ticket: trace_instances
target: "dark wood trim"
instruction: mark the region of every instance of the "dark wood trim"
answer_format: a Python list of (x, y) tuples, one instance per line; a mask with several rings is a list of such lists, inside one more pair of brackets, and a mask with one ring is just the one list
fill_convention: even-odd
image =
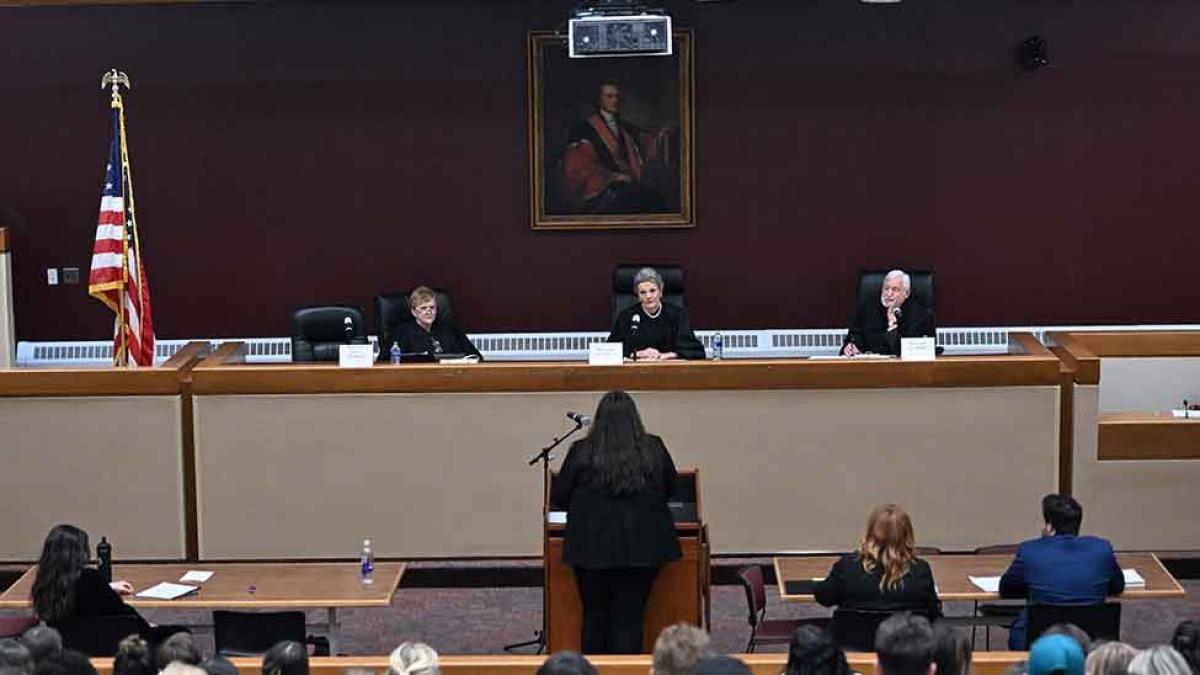
[(1099, 357), (1091, 349), (1078, 339), (1079, 333), (1052, 332), (1047, 335), (1052, 343), (1060, 349), (1054, 352), (1072, 369), (1074, 382), (1080, 384), (1099, 384), (1100, 368)]
[(10, 369), (0, 370), (0, 397), (101, 396), (162, 395), (178, 394), (180, 390), (179, 373), (176, 368), (153, 368), (131, 369), (106, 368), (102, 369)]
[(1112, 332), (1080, 332), (1072, 334), (1077, 342), (1099, 357), (1149, 357), (1200, 356), (1200, 331), (1116, 331)]
[(8, 228), (0, 227), (0, 255), (9, 251), (9, 239)]
[(1060, 355), (1061, 363), (1060, 369), (1059, 462), (1058, 468), (1059, 478), (1059, 492), (1063, 494), (1071, 494), (1073, 489), (1074, 411), (1075, 365), (1064, 357), (1065, 349), (1060, 346), (1052, 348), (1055, 354)]
[(194, 428), (194, 411), (192, 391), (192, 370), (213, 350), (208, 342), (197, 341), (185, 345), (167, 364), (178, 361), (180, 372), (182, 464), (184, 497), (185, 556), (188, 561), (199, 561), (198, 523), (198, 506), (196, 480), (196, 466)]
[(1098, 445), (1098, 460), (1103, 461), (1144, 460), (1200, 460), (1200, 420), (1174, 418), (1168, 413), (1106, 413), (1099, 416)]

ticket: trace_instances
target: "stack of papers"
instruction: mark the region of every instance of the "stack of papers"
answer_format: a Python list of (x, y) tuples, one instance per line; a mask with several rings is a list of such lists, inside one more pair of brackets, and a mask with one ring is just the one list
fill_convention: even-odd
[(1130, 568), (1126, 568), (1122, 570), (1127, 588), (1145, 588), (1146, 582), (1144, 578), (1138, 573), (1136, 569)]
[(995, 593), (999, 593), (1000, 576), (968, 576), (969, 580), (977, 587), (986, 592)]
[(196, 591), (199, 587), (195, 586), (166, 582), (162, 582), (136, 594), (138, 598), (172, 600)]
[(210, 571), (190, 570), (184, 574), (180, 580), (180, 582), (187, 583), (203, 583), (213, 576), (214, 572)]
[(567, 523), (567, 511), (549, 511), (547, 514), (547, 520), (548, 524), (557, 525), (562, 525)]

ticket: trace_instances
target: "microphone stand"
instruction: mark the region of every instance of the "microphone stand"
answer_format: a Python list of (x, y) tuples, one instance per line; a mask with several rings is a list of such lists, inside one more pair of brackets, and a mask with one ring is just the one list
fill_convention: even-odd
[[(530, 467), (541, 461), (542, 466), (543, 488), (543, 495), (548, 495), (549, 464), (553, 459), (551, 452), (569, 437), (582, 429), (584, 425), (582, 421), (576, 420), (574, 427), (562, 435), (553, 438), (553, 441), (527, 462)], [(527, 647), (537, 647), (535, 654), (542, 654), (546, 647), (546, 602), (543, 598), (543, 627), (539, 630), (535, 630), (535, 637), (531, 640), (505, 645), (502, 649), (507, 652)]]

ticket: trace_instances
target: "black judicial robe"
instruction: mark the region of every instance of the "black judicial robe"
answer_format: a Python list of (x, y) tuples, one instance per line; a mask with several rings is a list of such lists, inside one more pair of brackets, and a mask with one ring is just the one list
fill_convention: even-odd
[[(473, 355), (482, 359), (482, 355), (461, 329), (455, 324), (435, 319), (428, 332), (420, 327), (415, 320), (402, 320), (392, 333), (396, 339), (403, 354), (427, 352), (431, 354), (456, 354)], [(381, 351), (385, 358), (392, 345), (383, 345)]]
[(900, 337), (935, 337), (935, 325), (933, 312), (910, 297), (901, 306), (901, 313), (896, 330), (889, 331), (887, 327), (888, 323), (885, 309), (876, 296), (861, 305), (851, 321), (848, 334), (843, 346), (848, 343), (854, 343), (860, 351), (881, 354), (900, 355)]
[(638, 303), (621, 311), (614, 322), (608, 338), (608, 342), (624, 342), (623, 349), (626, 357), (632, 357), (635, 352), (651, 346), (661, 352), (673, 352), (683, 359), (705, 359), (705, 351), (701, 342), (697, 339), (690, 326), (686, 311), (680, 307), (664, 302), (658, 317), (650, 318)]

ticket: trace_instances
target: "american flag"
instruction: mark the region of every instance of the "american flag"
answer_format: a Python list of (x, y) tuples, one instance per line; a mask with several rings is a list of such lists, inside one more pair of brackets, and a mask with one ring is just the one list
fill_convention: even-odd
[(115, 102), (113, 110), (113, 132), (96, 233), (89, 279), (89, 294), (104, 302), (116, 314), (114, 334), (114, 365), (153, 366), (155, 341), (148, 284), (139, 249), (131, 186), (126, 158), (122, 108)]

